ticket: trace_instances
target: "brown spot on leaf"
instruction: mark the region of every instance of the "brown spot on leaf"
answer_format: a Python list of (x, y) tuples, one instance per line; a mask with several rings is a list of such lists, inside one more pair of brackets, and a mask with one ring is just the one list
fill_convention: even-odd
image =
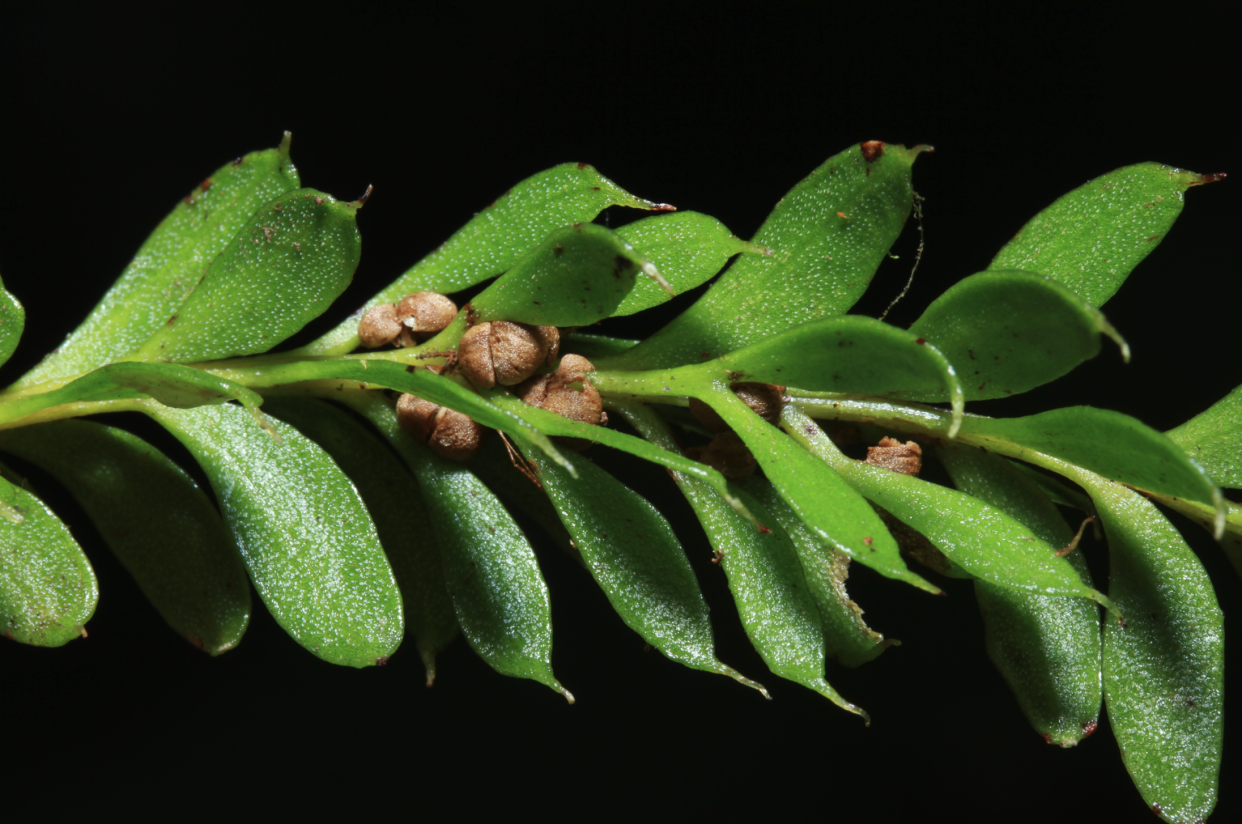
[(882, 141), (868, 141), (859, 144), (864, 158), (868, 162), (872, 162), (883, 154), (885, 145)]
[(172, 326), (179, 317), (179, 312), (170, 317), (166, 323), (167, 326)]
[(589, 167), (589, 164), (581, 162), (577, 164), (577, 167), (580, 171)]
[(200, 190), (205, 192), (212, 186), (212, 180), (209, 176), (200, 183)]
[(924, 345), (926, 344), (926, 340), (922, 338), (917, 338), (915, 342), (919, 345)]
[(1098, 725), (1097, 720), (1093, 719), (1082, 725), (1083, 737), (1089, 737), (1096, 732)]

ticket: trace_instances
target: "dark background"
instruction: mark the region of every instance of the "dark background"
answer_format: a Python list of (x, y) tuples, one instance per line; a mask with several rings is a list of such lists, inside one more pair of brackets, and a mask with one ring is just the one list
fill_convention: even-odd
[[(997, 13), (972, 8), (852, 3), (805, 16), (764, 4), (675, 11), (665, 7), (390, 13), (373, 4), (186, 10), (56, 7), (0, 13), (0, 275), (28, 310), (26, 338), (0, 378), (11, 382), (82, 319), (165, 212), (204, 176), (235, 155), (275, 145), (288, 128), (304, 183), (351, 200), (373, 183), (376, 193), (359, 217), (365, 251), (354, 285), (324, 326), (386, 284), (516, 181), (562, 161), (587, 161), (637, 195), (713, 214), (747, 238), (785, 191), (831, 154), (863, 139), (937, 146), (914, 170), (925, 203), (927, 251), (911, 294), (889, 319), (905, 325), (954, 280), (980, 269), (1026, 219), (1068, 190), (1119, 166), (1150, 159), (1203, 172), (1240, 173), (1235, 143), (1239, 98), (1233, 79), (1238, 30), (1197, 10), (1194, 21), (1136, 16), (1129, 4)], [(938, 600), (859, 570), (850, 585), (874, 626), (905, 643), (859, 671), (829, 670), (829, 680), (874, 717), (871, 729), (808, 691), (769, 675), (741, 632), (720, 572), (705, 562), (707, 546), (684, 531), (717, 623), (720, 658), (769, 685), (771, 703), (721, 677), (683, 670), (653, 653), (613, 614), (596, 586), (553, 548), (536, 546), (553, 596), (556, 675), (579, 699), (573, 708), (542, 686), (496, 676), (460, 640), (442, 656), (438, 683), (428, 691), (412, 647), (381, 669), (346, 672), (303, 653), (259, 608), (243, 645), (212, 660), (167, 630), (73, 504), (44, 489), (96, 563), (102, 595), (88, 638), (54, 651), (0, 644), (0, 687), (9, 799), (170, 814), (185, 810), (286, 812), (498, 810), (558, 814), (673, 810), (886, 819), (942, 811), (953, 817), (1030, 815), (1068, 821), (1151, 820), (1125, 773), (1107, 725), (1075, 750), (1049, 748), (1029, 729), (986, 657), (970, 587)], [(1199, 412), (1238, 384), (1238, 182), (1191, 190), (1183, 218), (1105, 310), (1135, 350), (1128, 367), (1110, 350), (1053, 386), (974, 411), (1010, 415), (1081, 403), (1122, 410), (1164, 430)], [(1238, 637), (1239, 581), (1210, 540), (1191, 527), (1186, 531), (1216, 583), (1231, 637)], [(908, 231), (857, 311), (876, 314), (904, 284), (915, 243)], [(1235, 790), (1237, 723), (1231, 724), (1218, 822), (1242, 812)], [(662, 479), (649, 492), (677, 520), (676, 498)], [(1226, 683), (1239, 683), (1236, 653)]]

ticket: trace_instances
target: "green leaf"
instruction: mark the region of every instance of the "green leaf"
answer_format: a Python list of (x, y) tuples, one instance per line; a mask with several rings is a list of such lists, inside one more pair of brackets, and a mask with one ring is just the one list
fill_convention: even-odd
[[(1067, 560), (1054, 554), (1059, 547), (1050, 547), (1027, 528), (1003, 512), (961, 492), (845, 457), (812, 420), (792, 405), (785, 410), (781, 425), (816, 457), (821, 459), (859, 492), (926, 537), (951, 560), (973, 576), (989, 582), (1045, 595), (1084, 597), (1110, 606), (1107, 598), (1084, 583)], [(988, 536), (986, 542), (980, 542), (980, 534)]]
[(907, 568), (900, 555), (898, 545), (870, 505), (847, 481), (772, 425), (763, 420), (731, 392), (726, 389), (714, 392), (704, 391), (698, 394), (742, 439), (784, 501), (821, 542), (887, 577), (903, 581), (937, 595), (941, 590)]
[(430, 521), (417, 484), (400, 460), (368, 427), (332, 404), (315, 399), (272, 398), (264, 409), (289, 423), (322, 447), (354, 484), (368, 509), (404, 600), (403, 605), (407, 630), (413, 635), (426, 670), (428, 687), (435, 681), (437, 656), (456, 636), (459, 628), (445, 585), (437, 547), (429, 530), (421, 527)]
[(704, 383), (750, 381), (794, 387), (801, 391), (877, 395), (903, 398), (916, 394), (939, 393), (953, 399), (954, 415), (962, 414), (962, 388), (951, 365), (937, 349), (915, 335), (863, 316), (845, 316), (809, 323), (707, 362), (664, 371), (634, 372), (611, 371), (603, 368), (591, 378), (599, 390), (613, 396), (631, 395), (666, 401), (672, 396), (686, 396), (702, 390)]
[(449, 239), (364, 305), (363, 309), (308, 346), (295, 351), (300, 355), (341, 355), (358, 347), (357, 325), (363, 311), (377, 304), (398, 302), (404, 295), (419, 291), (454, 293), (507, 271), (555, 229), (574, 223), (588, 223), (608, 206), (617, 205), (633, 208), (666, 211), (673, 207), (636, 198), (586, 164), (565, 163), (535, 175), (519, 183), (479, 213)]
[(610, 337), (599, 335), (590, 335), (577, 333), (565, 335), (562, 331), (561, 342), (561, 352), (579, 354), (593, 361), (616, 355), (637, 344), (637, 340)]
[(126, 357), (131, 360), (190, 362), (265, 352), (299, 330), (327, 309), (350, 283), (360, 258), (360, 240), (354, 217), (362, 202), (343, 203), (311, 188), (291, 191), (262, 207), (234, 237), (188, 293), (145, 342)]
[(914, 203), (909, 174), (915, 158), (925, 147), (907, 148), (870, 142), (850, 148), (831, 158), (786, 194), (751, 241), (772, 250), (770, 256), (751, 255), (740, 258), (693, 307), (640, 345), (601, 368), (654, 369), (697, 363), (766, 339), (785, 330), (847, 311), (861, 296), (904, 225)]
[[(1223, 533), (1219, 537), (1219, 543), (1237, 573), (1242, 577), (1242, 505), (1226, 501), (1226, 514)], [(1152, 495), (1153, 500), (1169, 507), (1192, 519), (1210, 533), (1215, 534), (1217, 522), (1216, 512), (1209, 507), (1182, 499), (1159, 495)]]
[[(774, 527), (757, 528), (700, 481), (676, 471), (671, 474), (694, 510), (728, 578), (740, 618), (756, 650), (774, 673), (815, 691), (841, 707), (870, 721), (865, 711), (842, 698), (824, 679), (825, 662), (824, 631), (817, 608), (809, 593), (796, 551), (761, 503), (739, 488), (735, 490), (751, 512), (758, 513)], [(654, 412), (637, 404), (628, 404), (620, 408), (633, 425), (662, 448), (673, 450), (678, 447), (670, 431)]]
[(588, 569), (626, 624), (667, 657), (690, 668), (726, 675), (765, 693), (763, 687), (717, 660), (708, 609), (685, 553), (667, 520), (650, 503), (583, 456), (574, 461), (579, 478), (572, 478), (567, 471), (551, 462), (538, 464), (537, 477), (569, 532)]
[(1242, 385), (1211, 407), (1180, 426), (1166, 433), (1171, 440), (1187, 452), (1207, 473), (1218, 485), (1230, 488), (1242, 488)]
[(4, 288), (2, 280), (0, 282), (0, 366), (4, 365), (16, 349), (24, 329), (25, 314), (23, 306), (15, 297)]
[[(19, 386), (68, 378), (119, 359), (133, 351), (166, 324), (237, 233), (260, 207), (301, 184), (289, 155), (290, 136), (287, 132), (279, 148), (252, 153), (222, 166), (192, 190), (153, 231), (124, 272), (78, 329), (55, 351), (19, 382)], [(220, 315), (229, 314), (221, 306)]]
[[(1069, 289), (1042, 276), (1025, 272), (985, 272), (966, 278), (941, 295), (911, 327), (909, 331), (932, 342), (956, 369), (968, 400), (999, 398), (1021, 393), (1054, 380), (1099, 353), (1101, 333), (1116, 340), (1124, 360), (1129, 361), (1129, 347), (1100, 312)], [(946, 392), (907, 393), (908, 399), (924, 401), (948, 401)]]
[(265, 426), (265, 420), (259, 410), (262, 399), (257, 393), (238, 384), (194, 368), (170, 364), (119, 363), (99, 368), (57, 389), (39, 394), (24, 393), (0, 406), (0, 423), (14, 421), (58, 405), (142, 398), (151, 398), (170, 408), (187, 408), (238, 400)]
[[(1217, 511), (1216, 535), (1223, 527), (1226, 509), (1219, 491), (1199, 466), (1166, 436), (1153, 430), (1133, 418), (1119, 413), (1090, 407), (1070, 407), (1031, 416), (1001, 420), (966, 414), (957, 437), (960, 442), (1066, 474), (1066, 466), (1077, 466), (1147, 492), (1198, 501)], [(946, 438), (954, 422), (949, 412), (913, 404), (794, 397), (799, 407), (813, 417), (828, 419), (861, 420), (905, 432)]]
[(187, 447), (206, 472), (257, 591), (275, 619), (302, 646), (328, 662), (357, 667), (383, 663), (399, 645), (404, 630), (401, 597), (371, 521), (353, 485), (324, 451), (288, 424), (274, 422), (279, 441), (260, 429), (245, 411), (231, 403), (181, 411), (148, 403), (143, 410), (166, 428)]
[(1205, 821), (1215, 805), (1222, 748), (1224, 679), (1223, 617), (1208, 577), (1192, 550), (1153, 505), (1135, 492), (1087, 472), (1077, 472), (1074, 478), (1087, 489), (1095, 502), (1109, 540), (1110, 595), (1125, 618), (1108, 617), (1104, 632), (1104, 688), (1107, 710), (1125, 765), (1145, 801), (1167, 822)]
[(87, 633), (84, 626), (94, 613), (98, 597), (98, 585), (90, 564), (62, 521), (22, 483), (16, 484), (9, 480), (19, 477), (5, 466), (0, 466), (0, 538), (0, 629), (4, 636), (28, 644), (55, 648)]
[(343, 399), (379, 429), (410, 468), (421, 488), (429, 517), (427, 523), (437, 539), (445, 581), (462, 633), (476, 653), (500, 674), (532, 679), (558, 692), (573, 704), (573, 696), (555, 678), (551, 666), (552, 631), (548, 590), (528, 541), (503, 505), (463, 464), (442, 459), (401, 431), (393, 407), (375, 398), (354, 394)]
[[(673, 214), (652, 216), (627, 225), (617, 230), (617, 234), (649, 260), (672, 287), (674, 294), (681, 294), (704, 283), (720, 271), (730, 257), (745, 253), (770, 254), (767, 250), (736, 238), (717, 218), (695, 212), (678, 212)], [(661, 304), (670, 299), (671, 295), (652, 279), (638, 278), (633, 288), (614, 312), (614, 316), (630, 315)]]
[[(1086, 599), (1049, 597), (977, 580), (974, 585), (985, 628), (985, 643), (990, 658), (1006, 680), (1030, 724), (1050, 743), (1071, 747), (1095, 730), (1101, 703), (1101, 638), (1098, 608)], [(958, 489), (1011, 516), (1051, 547), (1068, 546), (1074, 536), (1051, 500), (1025, 474), (1004, 459), (975, 448), (946, 444), (934, 450)], [(1073, 551), (1067, 558), (1085, 586), (1092, 584), (1082, 551)]]
[(535, 325), (560, 326), (585, 326), (601, 321), (613, 315), (621, 302), (634, 287), (636, 280), (659, 277), (655, 268), (620, 236), (603, 227), (590, 224), (577, 224), (557, 229), (536, 249), (524, 257), (470, 302), (478, 321), (507, 320)]
[(43, 468), (63, 484), (83, 507), (98, 531), (169, 625), (193, 644), (214, 656), (236, 647), (247, 627), (251, 612), (250, 589), (246, 571), (234, 542), (211, 501), (182, 469), (145, 441), (122, 430), (86, 421), (67, 420), (0, 433), (0, 447)]
[(1098, 308), (1114, 295), (1131, 272), (1161, 241), (1181, 212), (1186, 189), (1220, 179), (1224, 175), (1202, 175), (1150, 162), (1121, 168), (1095, 179), (1064, 195), (1029, 221), (990, 263), (989, 270), (1021, 270), (1045, 275), (1073, 289), (1087, 303)]
[(742, 485), (771, 513), (794, 547), (802, 567), (808, 589), (817, 606), (824, 633), (825, 653), (828, 658), (848, 667), (856, 667), (875, 658), (889, 647), (901, 643), (870, 629), (862, 618), (863, 610), (848, 596), (845, 585), (849, 572), (850, 559), (845, 555), (825, 546), (793, 512), (767, 480), (753, 476)]

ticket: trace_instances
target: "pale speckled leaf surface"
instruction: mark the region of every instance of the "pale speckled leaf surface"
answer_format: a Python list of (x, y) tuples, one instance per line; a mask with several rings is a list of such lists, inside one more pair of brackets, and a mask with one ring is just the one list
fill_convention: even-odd
[[(1098, 309), (1086, 303), (1070, 289), (1044, 276), (1025, 272), (987, 272), (968, 277), (950, 288), (934, 301), (909, 331), (932, 342), (954, 367), (962, 383), (967, 401), (1006, 397), (1024, 392), (1059, 378), (1099, 352), (1101, 333), (1115, 339), (1128, 360), (1128, 347)], [(907, 392), (906, 399), (921, 401), (948, 401), (947, 392)]]
[(212, 503), (191, 477), (153, 446), (123, 430), (87, 421), (68, 420), (0, 432), (0, 447), (39, 466), (62, 483), (86, 511), (97, 530), (173, 630), (213, 656), (237, 646), (247, 628), (252, 611), (248, 575), (232, 538)]
[(785, 195), (751, 241), (770, 250), (772, 255), (743, 255), (690, 309), (638, 346), (608, 364), (608, 368), (655, 369), (695, 363), (750, 345), (790, 328), (845, 312), (860, 298), (903, 227), (913, 205), (910, 170), (922, 147), (908, 150), (901, 146), (870, 143), (852, 147), (830, 158)]
[(22, 305), (3, 285), (0, 280), (0, 366), (4, 365), (15, 350), (19, 342), (24, 329), (25, 313)]
[(85, 634), (84, 625), (94, 613), (98, 597), (98, 584), (89, 562), (63, 522), (27, 488), (25, 482), (5, 466), (0, 465), (0, 571), (0, 634), (23, 643), (50, 647), (59, 646)]
[(367, 507), (402, 594), (406, 626), (414, 638), (431, 684), (436, 674), (436, 656), (457, 636), (457, 621), (445, 586), (437, 547), (432, 532), (422, 527), (430, 521), (417, 483), (396, 455), (357, 419), (332, 404), (313, 398), (269, 398), (264, 409), (287, 422), (319, 444), (354, 483)]
[(1166, 821), (1184, 824), (1206, 820), (1216, 803), (1223, 742), (1224, 656), (1223, 616), (1205, 570), (1179, 533), (1149, 501), (1120, 485), (1080, 470), (1073, 477), (1089, 491), (1100, 514), (1109, 543), (1110, 594), (1124, 616), (1124, 626), (1114, 615), (1107, 618), (1104, 633), (1104, 688), (1107, 711), (1126, 767), (1145, 801)]
[(160, 323), (150, 337), (126, 357), (131, 360), (191, 362), (266, 352), (325, 311), (350, 283), (361, 256), (361, 242), (355, 219), (359, 203), (346, 204), (313, 189), (300, 189), (287, 193), (260, 208), (226, 246), (189, 293)]
[(377, 398), (353, 397), (348, 402), (385, 435), (417, 479), (439, 550), (444, 579), (463, 635), (478, 655), (498, 672), (508, 676), (532, 679), (558, 692), (572, 704), (573, 696), (556, 680), (551, 667), (552, 631), (548, 590), (530, 544), (505, 507), (482, 482), (461, 463), (441, 458), (400, 430), (394, 408)]
[[(672, 208), (634, 197), (585, 163), (564, 163), (525, 179), (496, 199), (447, 240), (365, 304), (361, 311), (381, 303), (395, 303), (407, 294), (419, 291), (453, 293), (505, 272), (556, 229), (575, 223), (587, 223), (612, 204), (646, 210)], [(340, 355), (358, 347), (357, 325), (361, 314), (356, 313), (319, 339), (296, 352), (306, 355)]]
[[(1095, 730), (1102, 700), (1101, 637), (1098, 607), (1086, 599), (1048, 597), (976, 579), (976, 594), (985, 628), (985, 643), (989, 656), (1011, 688), (1030, 724), (1051, 743), (1070, 747)], [(1059, 548), (1069, 545), (1074, 534), (1051, 501), (1026, 475), (1003, 458), (963, 445), (943, 444), (934, 453), (947, 470), (958, 489), (1010, 515), (1048, 545)], [(1093, 584), (1082, 550), (1073, 552), (1067, 558), (1085, 585)]]
[(1093, 306), (1102, 306), (1121, 286), (1132, 270), (1161, 242), (1182, 211), (1186, 189), (1221, 178), (1216, 175), (1202, 175), (1150, 162), (1125, 167), (1101, 176), (1064, 195), (1025, 224), (992, 260), (988, 270), (1021, 270), (1042, 274), (1067, 285)]
[(369, 516), (354, 486), (323, 450), (288, 424), (274, 422), (279, 441), (257, 426), (253, 417), (240, 407), (228, 404), (181, 411), (148, 403), (144, 410), (188, 447), (209, 478), (225, 520), (230, 527), (257, 591), (278, 623), (305, 648), (330, 663), (361, 667), (383, 662), (398, 647), (404, 631), (401, 596)]
[(19, 385), (66, 379), (128, 355), (166, 323), (238, 232), (261, 206), (301, 185), (298, 174), (289, 156), (289, 133), (278, 148), (251, 153), (219, 168), (182, 199), (144, 242), (131, 263), (75, 332), (54, 352), (23, 378)]
[(1222, 399), (1206, 410), (1180, 426), (1166, 433), (1168, 437), (1194, 459), (1218, 485), (1234, 489), (1242, 488), (1242, 386), (1239, 386)]

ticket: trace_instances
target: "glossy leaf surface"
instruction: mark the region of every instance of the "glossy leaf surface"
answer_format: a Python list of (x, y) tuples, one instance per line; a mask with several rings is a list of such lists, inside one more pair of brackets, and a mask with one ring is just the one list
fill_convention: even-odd
[[(1086, 599), (1047, 597), (977, 579), (975, 587), (985, 631), (987, 653), (1009, 685), (1029, 722), (1048, 742), (1071, 747), (1095, 730), (1101, 704), (1101, 633), (1097, 606)], [(1074, 536), (1054, 504), (1028, 477), (1003, 458), (969, 447), (947, 444), (934, 452), (951, 476), (958, 489), (1011, 516), (1051, 547), (1066, 547)], [(1093, 585), (1082, 551), (1075, 551), (1066, 556), (1085, 586)]]
[[(1060, 472), (1065, 464), (1072, 464), (1149, 492), (1196, 501), (1216, 509), (1223, 524), (1225, 508), (1219, 492), (1201, 468), (1168, 438), (1127, 415), (1085, 406), (1064, 408), (1021, 418), (995, 419), (972, 415), (964, 416), (958, 436), (961, 442)], [(889, 422), (897, 431), (946, 437), (954, 421), (948, 412), (918, 405), (798, 397), (797, 405), (813, 417), (832, 419), (856, 419), (882, 426)]]
[(772, 515), (795, 549), (802, 567), (808, 589), (817, 606), (824, 635), (825, 653), (828, 658), (846, 666), (855, 667), (873, 659), (896, 642), (871, 629), (862, 618), (863, 610), (848, 595), (846, 589), (850, 560), (844, 554), (826, 548), (794, 513), (766, 479), (750, 478), (743, 485)]
[(1180, 426), (1166, 433), (1171, 440), (1187, 452), (1219, 486), (1242, 489), (1242, 385), (1211, 407)]
[(1080, 472), (1076, 479), (1088, 489), (1100, 514), (1109, 543), (1110, 594), (1124, 616), (1124, 625), (1114, 616), (1107, 617), (1104, 634), (1104, 690), (1108, 713), (1125, 765), (1144, 799), (1167, 822), (1205, 821), (1215, 805), (1222, 750), (1224, 652), (1223, 619), (1208, 576), (1181, 536), (1150, 502), (1123, 486)]
[(164, 317), (152, 335), (127, 357), (132, 360), (189, 362), (266, 352), (325, 311), (350, 283), (360, 257), (360, 237), (354, 220), (359, 203), (346, 204), (313, 189), (300, 189), (287, 193), (260, 208), (212, 263), (183, 301)]
[[(640, 209), (672, 210), (670, 206), (655, 203), (632, 196), (586, 163), (565, 163), (539, 173), (514, 186), (480, 212), (450, 238), (365, 304), (364, 309), (383, 303), (394, 303), (406, 294), (419, 291), (454, 293), (507, 271), (554, 230), (575, 223), (588, 223), (608, 206), (617, 205)], [(358, 347), (357, 326), (359, 315), (353, 316), (313, 343), (296, 351), (306, 355), (340, 355)]]
[(330, 663), (359, 667), (381, 663), (396, 649), (404, 632), (401, 597), (367, 511), (354, 486), (322, 449), (288, 424), (274, 422), (279, 441), (258, 427), (252, 417), (238, 406), (227, 404), (182, 411), (150, 404), (144, 411), (165, 427), (190, 450), (210, 480), (225, 521), (231, 529), (256, 589), (278, 624), (306, 649)]
[(4, 365), (15, 350), (20, 340), (24, 327), (25, 315), (23, 306), (15, 297), (4, 288), (2, 281), (0, 281), (0, 366)]
[(697, 394), (741, 437), (784, 501), (821, 542), (884, 575), (934, 593), (941, 590), (907, 568), (897, 544), (871, 506), (847, 481), (776, 428), (762, 419), (731, 392), (725, 390)]
[[(1101, 333), (1113, 338), (1122, 349), (1123, 358), (1128, 360), (1129, 348), (1100, 312), (1067, 288), (1040, 275), (1022, 272), (985, 272), (964, 279), (942, 294), (910, 328), (911, 332), (932, 342), (958, 372), (967, 401), (997, 398), (1022, 393), (1058, 378), (1099, 352)], [(949, 401), (947, 392), (907, 392), (907, 399), (923, 401)]]
[(770, 256), (747, 255), (739, 259), (692, 308), (628, 353), (607, 364), (607, 368), (658, 369), (699, 362), (753, 344), (793, 327), (846, 312), (861, 296), (904, 225), (913, 204), (910, 170), (922, 147), (908, 150), (900, 146), (872, 142), (852, 147), (828, 160), (786, 194), (751, 241), (772, 250)]
[(89, 562), (63, 522), (6, 467), (0, 466), (0, 500), (4, 517), (0, 517), (0, 631), (5, 637), (32, 645), (51, 647), (59, 646), (85, 634), (84, 626), (94, 612), (98, 598), (98, 584)]
[[(653, 216), (621, 227), (616, 233), (653, 264), (670, 285), (676, 295), (703, 284), (720, 271), (729, 258), (738, 254), (771, 254), (767, 250), (736, 238), (718, 219), (696, 212), (678, 212), (673, 214)], [(640, 277), (613, 314), (617, 316), (629, 315), (656, 306), (670, 299), (670, 295), (653, 279)]]
[(354, 484), (367, 507), (401, 593), (407, 631), (412, 634), (426, 670), (429, 685), (435, 680), (437, 655), (457, 636), (457, 621), (444, 582), (438, 550), (431, 532), (423, 527), (430, 521), (416, 481), (395, 454), (364, 423), (332, 404), (316, 399), (273, 398), (266, 402), (265, 410), (291, 424), (322, 447)]
[[(814, 422), (795, 407), (786, 408), (781, 425), (863, 495), (923, 535), (955, 563), (976, 578), (1038, 594), (1090, 598), (1108, 605), (1106, 597), (1083, 583), (1066, 558), (1054, 556), (1059, 547), (1051, 547), (1024, 526), (1001, 511), (959, 491), (845, 457)], [(980, 534), (987, 535), (987, 542), (979, 541)]]
[[(152, 232), (124, 272), (78, 329), (52, 354), (21, 380), (20, 385), (70, 378), (128, 355), (166, 324), (199, 283), (212, 264), (261, 206), (300, 186), (298, 173), (289, 157), (289, 133), (277, 148), (249, 154), (222, 166), (190, 191)], [(218, 306), (219, 317), (227, 316), (233, 303)]]
[(65, 486), (87, 513), (95, 527), (169, 625), (191, 643), (214, 656), (237, 646), (248, 625), (251, 613), (250, 587), (247, 574), (234, 542), (211, 501), (188, 475), (152, 445), (123, 430), (86, 421), (67, 420), (0, 433), (0, 447), (41, 467)]
[(610, 317), (635, 285), (636, 279), (649, 280), (655, 273), (654, 267), (620, 236), (603, 227), (592, 224), (577, 224), (555, 230), (539, 247), (524, 257), (477, 296), (471, 303), (478, 321), (507, 320), (536, 325), (559, 326), (587, 326)]
[(1160, 243), (1182, 211), (1185, 192), (1190, 187), (1217, 180), (1221, 175), (1202, 175), (1154, 163), (1142, 163), (1112, 171), (1064, 195), (1029, 221), (990, 263), (989, 270), (1021, 270), (1042, 274), (1067, 285), (1092, 306), (1101, 307), (1120, 287), (1133, 269)]
[(683, 549), (667, 520), (648, 502), (583, 456), (574, 461), (579, 478), (572, 478), (565, 469), (528, 452), (527, 458), (537, 460), (539, 481), (556, 508), (586, 566), (626, 624), (667, 657), (689, 667), (730, 676), (744, 684), (763, 689), (716, 659), (708, 608)]
[(532, 679), (558, 692), (573, 704), (573, 696), (556, 680), (551, 666), (552, 632), (548, 589), (528, 541), (502, 503), (461, 463), (442, 459), (401, 431), (394, 411), (387, 403), (373, 398), (350, 401), (384, 434), (413, 473), (423, 493), (429, 524), (439, 549), (444, 579), (463, 635), (478, 655), (498, 672), (508, 676)]
[[(866, 713), (840, 696), (824, 678), (825, 660), (823, 628), (817, 608), (808, 591), (796, 551), (771, 515), (742, 489), (735, 492), (744, 499), (748, 508), (774, 526), (757, 529), (699, 481), (676, 472), (672, 475), (695, 512), (725, 572), (744, 628), (759, 654), (773, 672), (817, 692), (844, 709), (867, 718)], [(646, 436), (667, 449), (677, 448), (669, 430), (650, 412), (630, 407), (632, 414), (626, 417)]]

